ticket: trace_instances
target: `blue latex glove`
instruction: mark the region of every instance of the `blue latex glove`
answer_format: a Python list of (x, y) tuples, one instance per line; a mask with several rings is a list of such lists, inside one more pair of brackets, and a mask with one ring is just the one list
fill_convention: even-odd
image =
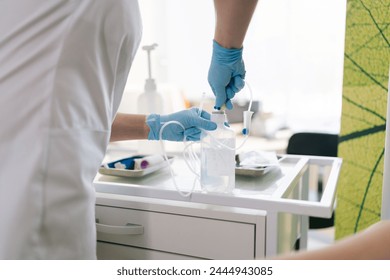
[(166, 115), (151, 114), (147, 118), (146, 122), (150, 129), (148, 136), (148, 140), (159, 140), (160, 132), (161, 127), (166, 123), (170, 121), (177, 121), (183, 125), (185, 129), (179, 125), (174, 123), (168, 125), (163, 129), (162, 136), (163, 140), (178, 141), (183, 141), (184, 135), (186, 138), (186, 140), (195, 141), (200, 141), (201, 129), (208, 130), (215, 130), (217, 126), (214, 122), (210, 121), (210, 115), (207, 111), (202, 111), (199, 117), (199, 108), (191, 108), (191, 109), (180, 111), (172, 114)]
[(221, 46), (215, 41), (213, 41), (213, 51), (211, 63), (208, 74), (208, 81), (215, 96), (216, 96), (216, 100), (214, 109), (220, 110), (224, 104), (228, 110), (233, 108), (231, 101), (235, 94), (243, 88), (245, 84), (244, 80), (245, 78), (245, 66), (242, 57), (242, 53), (243, 49), (227, 49)]

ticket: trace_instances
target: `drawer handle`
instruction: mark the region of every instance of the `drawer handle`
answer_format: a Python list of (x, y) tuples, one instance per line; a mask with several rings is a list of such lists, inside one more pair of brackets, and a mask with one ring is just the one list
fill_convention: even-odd
[(98, 232), (110, 234), (123, 235), (139, 235), (144, 233), (144, 227), (141, 225), (134, 224), (128, 223), (124, 226), (115, 226), (103, 224), (97, 222), (96, 224), (96, 228)]

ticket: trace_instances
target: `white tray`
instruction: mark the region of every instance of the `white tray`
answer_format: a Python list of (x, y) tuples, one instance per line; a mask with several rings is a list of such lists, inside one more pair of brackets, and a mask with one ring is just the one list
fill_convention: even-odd
[[(168, 164), (164, 159), (164, 162), (155, 165), (144, 169), (136, 170), (123, 169), (107, 168), (103, 166), (100, 167), (98, 172), (101, 174), (106, 175), (114, 176), (127, 177), (142, 177), (144, 176), (152, 173), (168, 166)], [(174, 157), (170, 156), (168, 156), (168, 160), (170, 164), (173, 161)]]

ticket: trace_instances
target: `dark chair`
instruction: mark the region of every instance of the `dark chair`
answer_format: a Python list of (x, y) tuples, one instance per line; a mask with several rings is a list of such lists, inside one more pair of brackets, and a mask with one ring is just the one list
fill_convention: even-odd
[[(289, 154), (302, 155), (325, 156), (336, 157), (338, 149), (338, 140), (339, 136), (337, 134), (317, 133), (304, 132), (293, 134), (289, 139), (286, 153)], [(334, 225), (334, 211), (331, 218), (327, 218), (309, 217), (309, 228), (312, 229), (331, 227)], [(322, 196), (323, 186), (322, 180), (318, 180), (317, 192), (319, 196)]]

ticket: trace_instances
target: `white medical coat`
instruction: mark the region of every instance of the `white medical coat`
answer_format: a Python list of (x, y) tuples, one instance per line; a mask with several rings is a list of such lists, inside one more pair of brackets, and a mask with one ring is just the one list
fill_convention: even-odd
[(96, 259), (96, 238), (94, 206), (95, 198), (92, 181), (103, 158), (109, 139), (111, 125), (119, 104), (131, 64), (139, 44), (142, 29), (137, 0), (28, 0), (24, 1), (6, 0), (0, 2), (0, 156), (1, 162), (0, 167), (0, 259)]

